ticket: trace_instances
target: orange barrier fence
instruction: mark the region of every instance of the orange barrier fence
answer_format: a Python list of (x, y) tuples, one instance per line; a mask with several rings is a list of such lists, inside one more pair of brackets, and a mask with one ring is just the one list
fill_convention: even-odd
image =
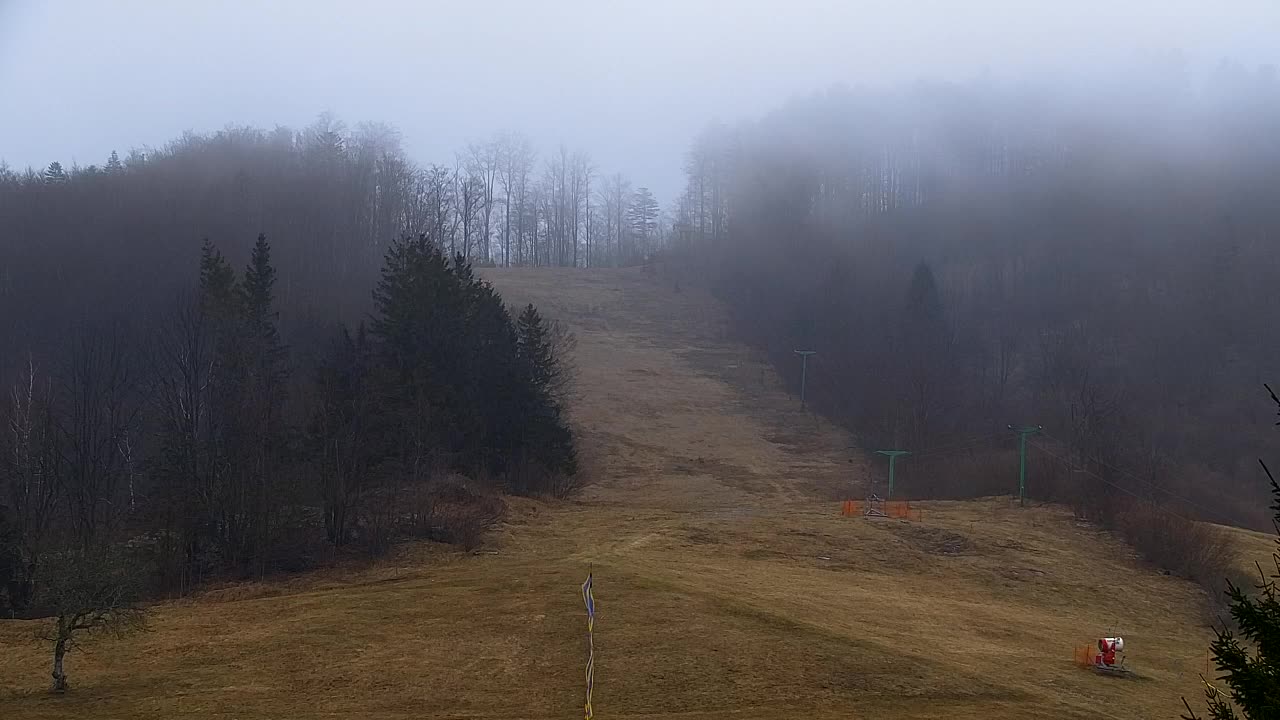
[(898, 519), (921, 521), (923, 516), (921, 508), (911, 507), (910, 501), (904, 500), (891, 500), (870, 503), (866, 501), (852, 500), (845, 500), (842, 505), (841, 516), (872, 515)]
[(1074, 648), (1073, 658), (1075, 663), (1084, 666), (1092, 666), (1094, 659), (1094, 652), (1095, 648), (1092, 646), (1078, 646)]
[(918, 508), (913, 508), (909, 501), (885, 501), (885, 513), (888, 517), (893, 518), (920, 521), (922, 520), (922, 510)]

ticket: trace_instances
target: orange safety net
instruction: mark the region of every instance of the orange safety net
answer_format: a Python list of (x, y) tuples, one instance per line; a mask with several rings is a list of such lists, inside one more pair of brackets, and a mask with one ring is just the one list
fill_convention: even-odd
[(922, 510), (912, 507), (909, 501), (902, 501), (886, 501), (884, 505), (884, 511), (887, 516), (891, 518), (911, 520), (918, 521), (922, 519)]
[(1094, 653), (1095, 647), (1086, 645), (1088, 646), (1078, 646), (1074, 648), (1074, 663), (1084, 666), (1090, 666), (1094, 664)]
[[(890, 518), (922, 521), (922, 509), (912, 507), (909, 501), (903, 500), (896, 501), (883, 501), (882, 508), (884, 515)], [(863, 501), (851, 500), (846, 500), (842, 502), (841, 515), (849, 517), (863, 515), (866, 505)]]

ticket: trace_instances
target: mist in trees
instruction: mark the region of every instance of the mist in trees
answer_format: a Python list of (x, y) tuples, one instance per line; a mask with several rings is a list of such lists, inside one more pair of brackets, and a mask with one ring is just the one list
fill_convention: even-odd
[[(1098, 475), (1143, 497), (1172, 497), (1181, 510), (1211, 519), (1263, 524), (1266, 491), (1245, 459), (1260, 443), (1256, 394), (1275, 356), (1276, 334), (1247, 330), (1273, 326), (1280, 312), (1268, 288), (1280, 269), (1278, 198), (1280, 91), (1273, 68), (1250, 70), (1225, 62), (1199, 82), (1176, 63), (1084, 81), (923, 83), (895, 90), (837, 88), (795, 100), (756, 121), (710, 127), (693, 141), (686, 161), (687, 184), (674, 212), (671, 250), (713, 282), (734, 311), (741, 333), (768, 352), (784, 375), (799, 384), (793, 348), (817, 349), (808, 373), (810, 403), (856, 430), (864, 446), (928, 450), (997, 435), (1009, 424), (1042, 423), (1048, 441), (1072, 462), (1073, 481)], [(940, 466), (925, 474), (915, 492), (946, 495), (1006, 491), (1008, 478), (962, 478)]]
[[(208, 135), (187, 134), (163, 148), (110, 153), (101, 167), (53, 164), (39, 171), (0, 170), (0, 385), (4, 388), (0, 515), (0, 596), (12, 607), (30, 607), (41, 556), (76, 539), (81, 547), (145, 527), (157, 529), (155, 584), (181, 592), (229, 569), (248, 574), (307, 564), (313, 553), (295, 531), (321, 520), (331, 544), (368, 546), (372, 511), (379, 509), (377, 533), (389, 538), (397, 521), (386, 478), (401, 472), (407, 484), (453, 471), (519, 492), (567, 492), (575, 467), (560, 386), (519, 389), (533, 381), (525, 347), (545, 364), (547, 343), (568, 343), (560, 327), (539, 318), (509, 318), (496, 295), (473, 276), (470, 265), (614, 266), (639, 262), (660, 243), (655, 224), (632, 230), (630, 184), (617, 172), (606, 185), (587, 153), (562, 147), (541, 156), (527, 136), (512, 131), (469, 146), (450, 164), (417, 165), (407, 159), (394, 128), (369, 122), (351, 128), (328, 114), (303, 130), (234, 127)], [(414, 339), (417, 365), (402, 368), (386, 351), (393, 336)], [(406, 272), (426, 272), (439, 297), (407, 298), (393, 293), (413, 283)], [(411, 303), (424, 327), (390, 324)], [(411, 263), (390, 277), (381, 272), (387, 258)], [(522, 412), (534, 417), (527, 429), (510, 419)], [(417, 428), (417, 437), (398, 437), (391, 429)], [(418, 394), (403, 398), (398, 381)], [(439, 376), (470, 379), (441, 385)]]
[[(311, 542), (379, 549), (407, 524), (422, 534), (439, 533), (438, 508), (450, 503), (418, 481), (445, 475), (467, 477), (469, 491), (559, 492), (576, 468), (564, 386), (570, 337), (532, 308), (510, 311), (473, 270), (487, 265), (591, 268), (652, 264), (660, 257), (695, 280), (711, 282), (732, 310), (740, 336), (763, 349), (792, 383), (800, 371), (792, 350), (811, 349), (809, 398), (816, 409), (849, 426), (865, 449), (894, 446), (913, 450), (901, 487), (950, 496), (1008, 490), (1008, 477), (961, 478), (940, 470), (910, 477), (930, 451), (1008, 436), (1007, 424), (1044, 424), (1043, 441), (1068, 459), (1068, 479), (1031, 487), (1046, 497), (1071, 484), (1177, 499), (1182, 511), (1252, 523), (1264, 494), (1243, 459), (1261, 442), (1253, 393), (1275, 356), (1275, 338), (1249, 330), (1274, 324), (1278, 307), (1265, 291), (1277, 268), (1276, 72), (1225, 64), (1199, 78), (1177, 56), (1157, 56), (1141, 73), (1081, 57), (1083, 42), (1057, 42), (1069, 73), (1018, 74), (1037, 64), (1006, 45), (1097, 34), (1096, 16), (1063, 5), (936, 8), (930, 17), (956, 38), (922, 47), (931, 32), (915, 13), (811, 3), (785, 12), (736, 12), (732, 29), (719, 6), (649, 2), (631, 9), (627, 23), (602, 19), (599, 4), (581, 3), (589, 34), (568, 21), (486, 39), (512, 22), (522, 28), (556, 14), (528, 5), (507, 7), (494, 22), (463, 7), (401, 11), (424, 22), (388, 22), (380, 13), (345, 15), (340, 33), (316, 25), (330, 13), (289, 16), (289, 32), (232, 13), (174, 4), (132, 21), (164, 23), (172, 11), (236, 30), (283, 49), (286, 35), (307, 39), (281, 54), (307, 68), (275, 78), (256, 53), (169, 52), (190, 73), (181, 83), (105, 82), (97, 64), (17, 49), (1, 68), (16, 107), (35, 77), (118, 87), (200, 87), (204, 73), (233, 72), (234, 81), (209, 82), (192, 104), (253, 97), (255, 108), (217, 109), (235, 118), (304, 117), (333, 99), (364, 108), (365, 92), (409, 103), (395, 120), (417, 126), (404, 138), (395, 126), (322, 116), (306, 127), (229, 126), (218, 132), (189, 132), (160, 147), (82, 149), (109, 137), (165, 138), (123, 92), (102, 92), (90, 111), (62, 114), (58, 121), (111, 116), (112, 107), (134, 126), (85, 125), (33, 168), (0, 167), (0, 584), (9, 607), (31, 607), (44, 557), (86, 550), (102, 539), (144, 538), (156, 564), (147, 582), (180, 592), (218, 573), (250, 574), (308, 565)], [(1240, 7), (1158, 13), (1107, 4), (1156, 46), (1217, 50), (1199, 32), (1243, 24)], [(30, 111), (1, 118), (25, 163), (38, 137), (62, 126)], [(226, 33), (150, 33), (150, 43), (119, 45), (118, 53), (155, 52), (174, 38), (197, 45)], [(82, 9), (60, 20), (68, 38), (119, 13)], [(173, 110), (175, 122), (211, 127), (227, 119)], [(676, 19), (695, 41), (654, 44)], [(361, 31), (379, 52), (329, 52), (356, 46)], [(960, 32), (1003, 27), (1020, 16), (1020, 33)], [(468, 57), (467, 72), (435, 73), (457, 58)], [(300, 105), (283, 110), (273, 97), (298, 94)], [(684, 169), (683, 191), (672, 193), (670, 175)], [(38, 71), (8, 74), (19, 63), (39, 61)], [(662, 143), (689, 141), (683, 159)], [(952, 81), (903, 79), (939, 71)], [(501, 57), (496, 85), (483, 70)], [(420, 27), (446, 29), (423, 43)]]
[[(474, 264), (622, 262), (617, 243), (589, 245), (592, 167), (581, 152), (542, 181), (534, 177), (534, 154), (526, 141), (513, 134), (460, 155), (457, 167), (416, 168), (400, 155), (394, 130), (371, 124), (350, 132), (330, 117), (303, 132), (240, 129), (184, 138), (164, 150), (111, 154), (104, 169), (51, 166), (43, 173), (7, 174), (0, 184), (0, 213), (13, 241), (3, 243), (0, 378), (0, 612), (55, 615), (58, 689), (67, 686), (60, 662), (79, 632), (128, 626), (136, 600), (156, 594), (185, 592), (214, 577), (258, 576), (309, 567), (331, 554), (323, 545), (378, 553), (406, 534), (471, 545), (501, 516), (500, 492), (565, 495), (579, 485), (576, 449), (565, 403), (572, 338), (530, 306), (513, 312), (472, 268)], [(80, 586), (57, 574), (70, 567), (92, 568), (81, 575), (103, 587)], [(264, 232), (238, 235), (252, 225), (280, 230), (281, 242)], [(102, 554), (131, 547), (129, 562)], [(115, 599), (106, 608), (83, 606), (103, 596)]]
[[(641, 262), (659, 246), (663, 225), (653, 199), (634, 195), (621, 174), (603, 175), (587, 152), (564, 146), (540, 153), (528, 137), (512, 131), (467, 146), (451, 163), (419, 165), (409, 160), (394, 127), (366, 122), (352, 128), (327, 113), (306, 129), (233, 127), (206, 135), (189, 133), (160, 149), (142, 148), (107, 156), (103, 165), (65, 167), (57, 161), (40, 170), (0, 172), (0, 227), (11, 242), (0, 242), (0, 337), (19, 349), (50, 340), (47, 332), (67, 318), (153, 307), (184, 287), (171, 270), (194, 261), (201, 237), (216, 239), (234, 264), (249, 260), (252, 238), (264, 232), (278, 252), (295, 259), (280, 269), (276, 284), (282, 332), (294, 336), (313, 318), (335, 316), (352, 323), (369, 309), (369, 292), (389, 243), (397, 237), (425, 234), (447, 251), (477, 265), (616, 266)], [(638, 201), (647, 202), (640, 225), (631, 218)], [(11, 373), (16, 354), (0, 361)], [(139, 272), (149, 275), (146, 283), (135, 282)]]

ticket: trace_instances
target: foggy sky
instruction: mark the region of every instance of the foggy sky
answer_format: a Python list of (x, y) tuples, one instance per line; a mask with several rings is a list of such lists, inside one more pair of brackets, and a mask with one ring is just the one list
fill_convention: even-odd
[(643, 2), (584, 0), (406, 2), (111, 0), (0, 0), (0, 158), (17, 168), (60, 162), (100, 165), (112, 149), (161, 145), (186, 130), (209, 131), (231, 124), (306, 126), (325, 110), (352, 125), (361, 120), (386, 121), (402, 130), (406, 150), (416, 162), (451, 162), (455, 150), (509, 128), (530, 134), (544, 153), (560, 142), (591, 152), (600, 171), (622, 171), (637, 185), (649, 185), (666, 205), (680, 189), (682, 154), (694, 134), (711, 119), (733, 121), (774, 108), (791, 96), (842, 83), (892, 84), (924, 77), (962, 81), (985, 70), (1000, 76), (1044, 68), (1097, 70), (1155, 52), (1181, 49), (1192, 63), (1212, 63), (1229, 56), (1249, 66), (1280, 61), (1280, 2), (1274, 0), (905, 0), (889, 1), (650, 0)]

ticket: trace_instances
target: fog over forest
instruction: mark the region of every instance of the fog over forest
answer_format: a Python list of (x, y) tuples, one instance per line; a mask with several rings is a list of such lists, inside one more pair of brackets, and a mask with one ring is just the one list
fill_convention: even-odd
[(270, 2), (164, 3), (147, 1), (41, 3), (5, 0), (0, 3), (0, 87), (6, 112), (0, 114), (0, 158), (16, 168), (102, 164), (110, 151), (162, 145), (185, 131), (208, 132), (230, 125), (302, 127), (326, 110), (352, 124), (362, 120), (392, 123), (403, 133), (407, 155), (417, 163), (448, 163), (457, 149), (509, 129), (527, 133), (543, 152), (562, 142), (591, 153), (600, 167), (625, 174), (669, 204), (681, 188), (680, 165), (689, 139), (704, 123), (754, 117), (789, 99), (838, 84), (890, 87), (924, 78), (962, 82), (985, 72), (1010, 81), (1046, 73), (1102, 75), (1177, 50), (1201, 73), (1227, 57), (1250, 67), (1276, 60), (1274, 39), (1280, 31), (1280, 8), (1268, 0), (1150, 0), (1054, 2), (928, 0), (906, 3), (823, 0), (722, 2), (718, 0), (490, 2), (481, 10), (464, 3), (371, 2), (358, 6), (330, 0)]
[(1278, 382), (1280, 278), (1280, 6), (1271, 0), (1080, 2), (562, 2), (544, 3), (0, 3), (0, 531), (0, 567), (13, 569), (10, 605), (31, 601), (42, 557), (149, 532), (162, 539), (149, 588), (181, 593), (212, 577), (306, 567), (311, 543), (366, 544), (376, 553), (402, 533), (467, 544), (489, 515), (448, 526), (396, 515), (421, 479), (455, 473), (494, 493), (570, 495), (580, 484), (568, 389), (573, 339), (535, 307), (511, 308), (475, 271), (481, 267), (644, 268), (658, 282), (709, 289), (727, 306), (737, 338), (770, 359), (790, 388), (800, 389), (795, 349), (817, 350), (806, 377), (811, 409), (851, 430), (861, 449), (910, 448), (902, 482), (921, 498), (1007, 494), (1011, 423), (1043, 426), (1035, 498), (1072, 505), (1079, 516), (1113, 525), (1120, 502), (1156, 503), (1182, 516), (1261, 528), (1268, 518), (1255, 460), (1271, 441), (1265, 382)]

